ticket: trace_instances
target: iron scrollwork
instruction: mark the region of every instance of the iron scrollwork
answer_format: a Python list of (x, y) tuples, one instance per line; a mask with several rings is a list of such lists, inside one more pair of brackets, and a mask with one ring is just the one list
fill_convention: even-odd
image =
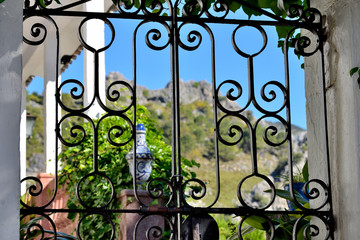
[[(89, 216), (97, 215), (105, 219), (111, 228), (110, 238), (114, 239), (116, 228), (109, 214), (144, 214), (135, 225), (134, 240), (140, 225), (153, 216), (162, 218), (167, 227), (153, 226), (146, 231), (146, 239), (157, 239), (165, 235), (170, 239), (181, 239), (182, 216), (192, 216), (212, 213), (219, 214), (231, 213), (242, 217), (238, 227), (238, 238), (243, 239), (241, 228), (253, 215), (261, 218), (268, 226), (267, 235), (273, 240), (277, 231), (272, 217), (276, 212), (269, 210), (275, 201), (277, 190), (274, 181), (260, 172), (258, 165), (259, 161), (258, 145), (261, 140), (269, 147), (280, 147), (287, 146), (290, 184), (290, 195), (294, 203), (301, 211), (296, 213), (301, 215), (293, 226), (293, 239), (302, 230), (304, 239), (309, 239), (314, 236), (324, 235), (324, 240), (332, 237), (330, 187), (322, 179), (310, 179), (301, 190), (310, 201), (322, 199), (321, 203), (314, 204), (309, 208), (298, 202), (292, 182), (293, 168), (291, 137), (292, 125), (290, 115), (291, 108), (290, 103), (289, 50), (293, 47), (296, 54), (306, 57), (322, 51), (321, 14), (315, 9), (291, 5), (287, 12), (288, 18), (284, 19), (258, 8), (243, 0), (235, 0), (242, 6), (260, 12), (271, 19), (265, 21), (232, 19), (229, 1), (219, 0), (212, 2), (201, 0), (190, 0), (183, 4), (179, 1), (139, 0), (114, 1), (117, 12), (96, 14), (67, 10), (88, 1), (78, 1), (70, 5), (48, 9), (54, 0), (32, 1), (25, 0), (24, 23), (37, 15), (51, 23), (56, 31), (57, 43), (56, 53), (59, 55), (59, 28), (51, 15), (62, 16), (69, 15), (82, 18), (78, 27), (78, 37), (82, 47), (94, 56), (94, 68), (98, 70), (99, 55), (108, 50), (115, 41), (116, 30), (112, 22), (113, 19), (134, 19), (140, 21), (133, 33), (133, 81), (129, 82), (118, 79), (109, 84), (105, 91), (105, 99), (101, 98), (99, 91), (99, 73), (95, 70), (95, 90), (89, 104), (76, 108), (67, 104), (62, 98), (62, 89), (71, 86), (70, 97), (74, 100), (81, 100), (84, 96), (86, 88), (79, 79), (68, 79), (57, 83), (56, 94), (56, 113), (63, 111), (63, 116), (56, 119), (56, 129), (57, 139), (66, 147), (78, 146), (86, 138), (91, 136), (93, 140), (92, 157), (93, 170), (81, 178), (76, 187), (77, 198), (83, 209), (66, 209), (61, 211), (85, 213), (78, 221), (77, 236), (82, 239), (81, 226)], [(139, 209), (131, 211), (124, 209), (114, 209), (110, 207), (117, 197), (114, 183), (99, 166), (99, 129), (108, 118), (117, 117), (122, 124), (116, 124), (106, 128), (106, 139), (114, 148), (135, 144), (136, 138), (135, 127), (138, 120), (135, 113), (137, 106), (137, 89), (138, 55), (142, 53), (138, 48), (140, 28), (150, 23), (158, 26), (146, 31), (144, 38), (145, 46), (154, 51), (169, 51), (171, 67), (173, 134), (172, 179), (154, 178), (147, 183), (146, 191), (152, 199), (165, 199), (163, 207), (151, 207), (139, 197), (136, 179), (133, 180), (134, 194), (140, 205)], [(210, 40), (209, 49), (211, 60), (211, 77), (213, 104), (212, 108), (214, 121), (214, 159), (216, 175), (216, 190), (215, 199), (208, 207), (196, 207), (196, 201), (205, 198), (210, 189), (201, 178), (185, 179), (181, 174), (180, 114), (179, 85), (179, 51), (197, 51), (208, 36)], [(234, 191), (237, 195), (238, 207), (230, 208), (214, 208), (221, 194), (220, 185), (219, 145), (232, 146), (240, 145), (246, 131), (250, 136), (251, 172), (237, 182), (237, 187)], [(222, 99), (231, 102), (237, 102), (245, 97), (245, 85), (238, 79), (218, 79), (216, 73), (217, 67), (215, 54), (218, 50), (211, 24), (231, 24), (234, 28), (228, 40), (232, 45), (232, 50), (247, 62), (248, 95), (244, 105), (236, 109), (228, 108)], [(262, 85), (259, 92), (255, 87), (255, 70), (254, 59), (264, 53), (269, 43), (265, 26), (293, 26), (284, 42), (285, 83), (271, 79)], [(245, 182), (255, 178), (268, 184), (270, 197), (264, 206), (256, 208), (246, 201), (243, 193)], [(86, 41), (82, 29), (89, 20), (100, 21), (110, 29), (110, 39), (105, 46), (97, 48)], [(110, 187), (106, 203), (100, 206), (90, 204), (83, 198), (84, 185), (89, 184), (93, 178), (101, 178)], [(240, 47), (239, 40), (236, 36), (243, 27), (255, 28), (261, 35), (262, 45), (257, 51), (250, 53)], [(37, 47), (45, 42), (50, 33), (47, 25), (41, 21), (31, 24), (29, 34), (24, 34), (24, 43)], [(44, 211), (56, 198), (58, 183), (56, 179), (53, 196), (46, 205), (34, 207), (22, 201), (24, 218), (30, 212), (42, 215), (49, 221), (55, 232), (56, 226), (52, 219)], [(38, 178), (28, 177), (21, 180), (35, 182), (29, 188), (30, 195), (36, 197), (43, 193), (43, 184)], [(73, 125), (66, 131), (60, 126), (74, 118), (78, 118), (89, 124), (91, 132), (80, 125)], [(96, 120), (90, 118), (87, 112), (96, 102), (105, 113)], [(109, 107), (108, 102), (116, 104), (123, 95), (122, 89), (129, 94), (130, 101), (118, 108)], [(254, 121), (244, 114), (251, 106), (262, 115)], [(300, 30), (307, 30), (312, 36), (291, 37)], [(272, 104), (281, 99), (278, 107), (270, 109), (265, 107), (266, 103)], [(265, 128), (260, 127), (269, 117), (278, 123), (268, 123)], [(226, 85), (231, 86), (224, 97), (220, 94)], [(309, 219), (314, 220), (304, 228), (302, 222)], [(32, 226), (44, 232), (40, 223)], [(277, 214), (289, 215), (288, 211), (276, 211)], [(55, 66), (59, 66), (59, 56), (57, 56)], [(262, 138), (256, 133), (263, 130)], [(326, 206), (330, 206), (328, 211), (323, 210)], [(135, 151), (133, 155), (136, 164)]]

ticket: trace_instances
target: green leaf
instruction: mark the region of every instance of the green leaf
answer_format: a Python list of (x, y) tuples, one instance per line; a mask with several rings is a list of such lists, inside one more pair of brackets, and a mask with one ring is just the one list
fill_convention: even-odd
[[(69, 212), (67, 218), (74, 222), (76, 218), (77, 213), (71, 212)], [(77, 209), (77, 206), (72, 202), (69, 203), (68, 201), (67, 205), (69, 209)]]
[(0, 3), (4, 2), (6, 0), (0, 0)]
[(246, 223), (255, 228), (261, 230), (268, 230), (269, 228), (267, 221), (265, 218), (257, 216), (251, 216), (245, 219), (245, 221)]
[(279, 39), (286, 38), (286, 37), (289, 33), (293, 27), (285, 26), (276, 26), (276, 29)]
[[(145, 6), (148, 7), (150, 6), (153, 1), (154, 0), (145, 0)], [(136, 8), (138, 8), (137, 6)], [(139, 1), (138, 0), (138, 2), (139, 2)]]
[(41, 217), (34, 218), (29, 221), (25, 223), (22, 223), (21, 221), (20, 230), (20, 234), (21, 232), (24, 238), (26, 235), (26, 239), (33, 239), (40, 235), (41, 233), (41, 231), (37, 229), (33, 229), (35, 230), (31, 231), (30, 230), (31, 234), (26, 234), (25, 236), (25, 232), (29, 233), (29, 226), (34, 225), (32, 224), (36, 224), (41, 220), (45, 218), (43, 216), (39, 216)]
[[(250, 226), (246, 226), (241, 228), (241, 232), (242, 236), (243, 236), (252, 232), (256, 230), (256, 228), (252, 226), (248, 225)], [(237, 237), (237, 234), (236, 235)]]
[(228, 238), (225, 240), (239, 240), (238, 235), (239, 234), (235, 233)]
[(159, 204), (159, 200), (157, 199), (153, 200), (149, 205), (150, 206), (155, 206)]
[(250, 19), (252, 15), (257, 16), (261, 16), (262, 14), (257, 11), (247, 7), (243, 6), (243, 10), (245, 14), (246, 13), (247, 14), (249, 19)]
[[(310, 222), (307, 223), (301, 227), (299, 231), (298, 231), (296, 236), (298, 237), (295, 239), (301, 240), (305, 240), (304, 236), (303, 235), (305, 229), (309, 226), (310, 226)], [(307, 239), (311, 239), (311, 235), (310, 237), (309, 234)]]
[[(71, 235), (61, 232), (56, 232), (56, 239), (65, 240), (73, 239), (77, 239), (78, 238)], [(54, 231), (46, 230), (43, 231), (46, 233), (53, 234), (54, 236)], [(50, 238), (48, 239), (54, 239), (52, 238), (54, 237)]]
[(308, 165), (308, 161), (306, 161), (302, 170), (302, 174), (305, 182), (308, 182), (309, 180)]
[(230, 5), (229, 7), (230, 11), (235, 12), (241, 8), (241, 4), (235, 1), (231, 1)]
[[(276, 195), (280, 197), (290, 201), (292, 202), (293, 200), (290, 194), (290, 192), (284, 190), (278, 189), (276, 189)], [(306, 199), (295, 190), (294, 189), (294, 194), (299, 203), (304, 204), (308, 203), (308, 200)], [(264, 192), (271, 193), (271, 192), (270, 188), (269, 190), (265, 190)]]
[(350, 76), (353, 76), (360, 68), (359, 67), (355, 67), (351, 69), (350, 72)]
[(259, 7), (264, 8), (271, 8), (273, 0), (258, 0), (258, 3)]

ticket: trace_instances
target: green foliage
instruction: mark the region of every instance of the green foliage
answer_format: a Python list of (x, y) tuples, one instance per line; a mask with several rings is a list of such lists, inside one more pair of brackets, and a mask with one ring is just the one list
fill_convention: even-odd
[(216, 214), (212, 215), (216, 221), (219, 229), (219, 233), (220, 237), (219, 240), (225, 240), (232, 236), (235, 232), (236, 234), (236, 224), (232, 221), (233, 219), (230, 215)]
[[(130, 127), (124, 119), (116, 116), (111, 116), (106, 118), (99, 124), (98, 133), (98, 138), (99, 170), (109, 178), (114, 186), (116, 196), (124, 189), (132, 188), (132, 179), (125, 156), (132, 149), (132, 144), (130, 143), (120, 147), (113, 146), (107, 139), (107, 134), (109, 130), (111, 139), (118, 143), (130, 138), (131, 134)], [(62, 161), (63, 167), (61, 171), (59, 180), (60, 184), (65, 185), (69, 195), (69, 199), (66, 205), (71, 209), (79, 209), (83, 208), (76, 196), (76, 186), (85, 175), (93, 172), (93, 138), (91, 125), (83, 122), (82, 126), (86, 133), (84, 140), (81, 144), (67, 148), (59, 155), (59, 159)], [(153, 167), (151, 178), (161, 177), (170, 180), (172, 175), (171, 170), (172, 165), (171, 160), (172, 153), (169, 145), (165, 143), (161, 130), (157, 127), (157, 123), (152, 119), (149, 111), (143, 106), (137, 106), (137, 115), (138, 123), (144, 124), (147, 132), (147, 142), (150, 149), (154, 156)], [(107, 179), (100, 175), (93, 175), (83, 180), (79, 187), (80, 198), (90, 207), (103, 207), (111, 198), (111, 186)], [(101, 215), (90, 215), (85, 217), (79, 230), (82, 237), (86, 239), (108, 239), (111, 234), (111, 225), (105, 222), (109, 221)], [(194, 178), (196, 175), (191, 169), (200, 165), (193, 160), (182, 158), (182, 173), (185, 179)], [(113, 126), (119, 126), (123, 129), (121, 137), (116, 138), (117, 134), (114, 130), (110, 130)], [(118, 209), (121, 207), (119, 202), (116, 200), (110, 203), (108, 209)], [(118, 215), (110, 214), (110, 217), (117, 226), (121, 218)], [(68, 218), (74, 221), (77, 217), (76, 214), (69, 214)], [(75, 142), (82, 138), (80, 133), (76, 138), (71, 140), (66, 140)], [(127, 114), (131, 120), (132, 112)], [(97, 124), (98, 120), (93, 120)], [(85, 214), (80, 214), (81, 218)]]
[(199, 87), (200, 83), (198, 82), (194, 82), (192, 86), (196, 88)]
[[(293, 239), (294, 226), (296, 222), (302, 216), (293, 214), (286, 215), (280, 214), (282, 215), (268, 215), (275, 229), (274, 238), (276, 240), (284, 240)], [(247, 234), (251, 232), (251, 230), (263, 230), (270, 234), (270, 228), (269, 224), (265, 218), (260, 216), (253, 216), (248, 217), (244, 220), (249, 226), (242, 229), (243, 234)], [(309, 217), (304, 217), (298, 224), (300, 227), (299, 231), (296, 234), (296, 239), (303, 240), (310, 239), (310, 236), (306, 236), (309, 238), (304, 238), (303, 233), (305, 228), (309, 226), (311, 218)], [(276, 195), (282, 198), (287, 200), (292, 206), (296, 208), (295, 203), (289, 191), (287, 191), (280, 189), (276, 189)], [(309, 200), (302, 195), (294, 189), (294, 196), (299, 203), (305, 208), (309, 208)], [(300, 173), (302, 181), (309, 182), (308, 167), (308, 162), (306, 161), (305, 165)], [(271, 190), (264, 191), (267, 193), (271, 192)], [(294, 211), (301, 211), (301, 209), (297, 209)], [(309, 234), (309, 232), (306, 233)]]
[(360, 67), (355, 67), (350, 70), (350, 74), (351, 78), (356, 72), (357, 74), (357, 81), (359, 89), (360, 89)]
[(44, 127), (43, 112), (43, 108), (38, 106), (42, 106), (43, 102), (43, 97), (35, 92), (31, 93), (30, 95), (27, 91), (26, 100), (27, 98), (26, 110), (29, 114), (36, 117), (36, 119), (33, 128), (32, 136), (26, 141), (27, 147), (26, 155), (27, 161), (27, 165), (31, 164), (29, 161), (31, 157), (32, 157), (34, 153), (41, 153), (45, 150), (43, 150), (44, 142)]
[(143, 91), (144, 98), (145, 96), (147, 98), (149, 95), (149, 90), (146, 89), (144, 90)]
[[(239, 223), (235, 221), (233, 217), (226, 215), (213, 215), (213, 216), (216, 221), (218, 225), (220, 236), (219, 240), (239, 240), (238, 234), (237, 231), (237, 226)], [(250, 226), (243, 222), (242, 233), (243, 240), (266, 240), (265, 231), (258, 229), (253, 228), (255, 227)]]
[[(292, 176), (292, 179), (293, 183), (305, 182), (309, 181), (308, 164), (308, 160), (306, 159), (305, 163), (302, 169), (301, 170), (298, 168), (296, 173)], [(289, 177), (288, 175), (284, 175), (279, 177), (285, 180), (284, 184), (289, 184)]]
[(37, 92), (32, 92), (34, 93), (30, 94), (27, 91), (26, 100), (27, 102), (32, 101), (33, 101), (39, 104), (43, 104), (43, 96), (38, 94)]

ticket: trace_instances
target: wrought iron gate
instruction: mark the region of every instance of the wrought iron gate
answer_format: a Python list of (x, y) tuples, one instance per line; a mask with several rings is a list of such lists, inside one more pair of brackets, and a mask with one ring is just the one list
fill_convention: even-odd
[[(76, 84), (78, 88), (71, 88), (71, 98), (77, 100), (83, 97), (85, 87), (79, 80), (69, 79), (57, 83), (55, 114), (60, 116), (56, 118), (56, 138), (67, 148), (80, 145), (89, 134), (81, 124), (71, 126), (68, 135), (72, 141), (64, 137), (65, 131), (61, 126), (69, 119), (79, 118), (88, 122), (91, 130), (93, 146), (91, 159), (93, 171), (86, 174), (77, 184), (76, 191), (79, 208), (49, 208), (56, 198), (59, 188), (58, 175), (55, 176), (54, 190), (48, 201), (40, 206), (34, 206), (22, 201), (21, 218), (25, 219), (33, 214), (42, 216), (47, 221), (57, 237), (57, 226), (49, 213), (64, 214), (82, 213), (78, 221), (77, 234), (79, 239), (87, 238), (79, 230), (89, 215), (98, 215), (103, 217), (110, 227), (110, 238), (114, 239), (116, 230), (113, 215), (130, 214), (141, 214), (134, 231), (149, 217), (157, 216), (163, 219), (162, 226), (151, 226), (146, 233), (146, 238), (153, 239), (167, 238), (172, 239), (217, 239), (219, 233), (211, 215), (230, 214), (242, 217), (237, 226), (239, 239), (243, 238), (241, 229), (256, 222), (260, 224), (259, 228), (267, 231), (268, 238), (273, 239), (279, 236), (277, 216), (283, 216), (292, 223), (292, 239), (333, 239), (333, 230), (330, 184), (329, 176), (326, 180), (313, 177), (307, 181), (301, 191), (310, 201), (310, 206), (299, 201), (298, 194), (294, 187), (292, 132), (291, 118), (289, 53), (293, 48), (297, 54), (306, 57), (316, 54), (323, 56), (323, 44), (324, 40), (321, 15), (317, 9), (291, 5), (286, 18), (282, 18), (242, 0), (227, 1), (223, 0), (214, 1), (192, 0), (184, 2), (167, 0), (137, 1), (119, 1), (110, 12), (86, 12), (77, 9), (90, 0), (76, 1), (60, 1), (63, 5), (57, 5), (51, 0), (24, 1), (24, 22), (35, 17), (45, 19), (56, 30), (52, 33), (42, 21), (33, 23), (29, 29), (24, 29), (24, 42), (29, 45), (40, 46), (50, 34), (54, 34), (57, 42), (55, 61), (60, 70), (59, 41), (60, 30), (57, 23), (63, 18), (70, 17), (80, 19), (78, 28), (79, 40), (83, 49), (92, 53), (94, 57), (94, 92), (90, 105), (78, 107), (69, 106), (62, 97), (62, 88), (68, 84)], [(146, 185), (149, 196), (165, 200), (164, 206), (152, 206), (144, 203), (138, 193), (138, 184), (135, 177), (133, 181), (134, 194), (141, 207), (136, 209), (111, 208), (111, 203), (116, 201), (116, 188), (108, 173), (101, 170), (101, 158), (99, 152), (100, 124), (113, 116), (121, 119), (123, 125), (110, 126), (107, 132), (107, 141), (115, 148), (136, 144), (136, 124), (140, 121), (135, 113), (137, 108), (137, 56), (142, 53), (137, 48), (137, 32), (140, 27), (151, 22), (157, 23), (164, 31), (153, 28), (146, 33), (145, 40), (147, 47), (155, 51), (169, 51), (170, 58), (172, 135), (171, 178), (154, 178)], [(213, 139), (216, 179), (215, 200), (206, 207), (198, 207), (193, 202), (203, 198), (207, 193), (206, 183), (202, 180), (183, 176), (180, 140), (181, 133), (180, 100), (179, 49), (186, 51), (194, 51), (201, 45), (203, 34), (194, 29), (186, 33), (187, 40), (181, 39), (181, 31), (189, 26), (195, 26), (204, 30), (208, 35), (210, 46), (210, 59), (213, 103), (214, 133)], [(106, 51), (114, 42), (116, 30), (112, 22), (115, 19), (130, 19), (139, 21), (133, 33), (133, 82), (117, 80), (107, 86), (105, 100), (101, 96), (99, 88), (99, 55)], [(245, 127), (249, 133), (252, 172), (241, 179), (234, 179), (239, 185), (234, 191), (238, 199), (238, 207), (215, 207), (220, 195), (220, 173), (219, 144), (230, 146), (238, 145), (243, 137)], [(262, 138), (267, 146), (272, 147), (287, 146), (289, 173), (289, 195), (298, 210), (270, 210), (279, 192), (273, 180), (260, 172), (258, 164), (259, 153), (257, 146), (260, 140), (257, 130), (265, 118), (276, 119), (279, 124), (266, 126)], [(216, 38), (211, 28), (218, 24), (233, 26), (232, 34), (228, 39), (234, 51), (243, 59), (247, 61), (247, 99), (241, 108), (233, 109), (224, 104), (224, 100), (234, 102), (242, 98), (244, 86), (237, 80), (217, 79), (216, 71), (219, 65), (215, 56), (217, 52)], [(256, 91), (255, 74), (258, 69), (254, 63), (257, 56), (261, 55), (268, 45), (268, 34), (264, 27), (289, 26), (288, 35), (283, 39), (284, 67), (284, 83), (277, 81), (268, 81), (262, 87), (259, 95)], [(111, 196), (105, 205), (94, 206), (82, 199), (81, 184), (96, 176), (106, 180), (110, 187)], [(243, 184), (251, 178), (258, 178), (269, 185), (270, 198), (264, 206), (255, 208), (244, 198)], [(104, 47), (97, 48), (88, 43), (84, 38), (81, 30), (84, 24), (93, 19), (101, 20), (110, 30), (110, 39)], [(262, 37), (260, 50), (250, 53), (245, 52), (237, 43), (236, 33), (243, 27), (249, 27), (258, 31)], [(231, 13), (230, 8), (235, 3), (264, 17), (248, 20), (239, 15)], [(44, 193), (41, 181), (34, 177), (27, 177), (21, 181), (33, 181), (37, 183), (29, 187), (29, 194), (34, 198)], [(115, 89), (116, 85), (126, 89), (130, 96), (126, 106), (118, 108), (109, 107), (107, 102), (114, 103), (121, 98), (120, 89)], [(260, 101), (271, 103), (278, 97), (274, 90), (266, 92), (267, 87), (276, 87), (282, 96), (280, 107), (265, 108)], [(92, 119), (86, 114), (95, 102), (99, 105), (105, 113), (97, 120)], [(251, 104), (262, 116), (255, 120), (245, 114)], [(37, 228), (41, 230), (43, 239), (46, 233), (40, 223), (33, 222), (29, 231)], [(280, 140), (275, 141), (271, 137), (276, 135), (281, 127), (284, 133)], [(225, 97), (221, 95), (220, 90), (226, 84), (231, 86)], [(300, 30), (307, 31), (311, 36), (295, 36)], [(227, 119), (235, 119), (242, 122), (226, 124)], [(325, 159), (325, 171), (329, 173), (329, 160)], [(59, 161), (59, 152), (56, 153), (56, 169)], [(136, 148), (134, 148), (133, 161), (137, 162), (136, 155)], [(313, 79), (323, 84), (325, 79)], [(190, 193), (185, 193), (191, 184)], [(66, 63), (66, 55), (61, 60)], [(211, 235), (203, 235), (210, 231)], [(119, 141), (113, 139), (124, 139), (128, 139)]]

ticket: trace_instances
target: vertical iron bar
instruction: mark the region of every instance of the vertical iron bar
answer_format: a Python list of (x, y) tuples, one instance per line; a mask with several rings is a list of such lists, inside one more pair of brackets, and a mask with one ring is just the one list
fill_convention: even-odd
[[(253, 174), (258, 174), (257, 159), (257, 153), (256, 134), (256, 128), (251, 127), (250, 132), (250, 136), (251, 144), (250, 149), (251, 147), (252, 167)], [(250, 98), (255, 102), (254, 81), (254, 77), (253, 60), (253, 56), (248, 56), (248, 76), (249, 94)]]
[[(98, 70), (99, 64), (99, 55), (98, 51), (95, 51), (94, 54), (94, 93), (96, 98), (98, 102), (100, 102), (99, 85), (99, 68)], [(93, 168), (94, 172), (98, 172), (98, 130), (99, 124), (96, 124), (93, 135)]]
[(140, 205), (144, 205), (143, 204), (138, 195), (137, 192), (136, 172), (136, 144), (136, 96), (137, 76), (137, 67), (136, 46), (136, 35), (139, 27), (138, 25), (134, 32), (133, 39), (133, 124), (132, 128), (133, 144), (133, 148), (132, 146), (133, 152), (133, 170), (132, 175), (134, 176), (133, 178), (133, 182), (134, 194), (137, 200), (139, 201)]
[[(172, 164), (173, 170), (173, 179), (174, 189), (176, 196), (174, 199), (175, 201), (175, 206), (179, 208), (181, 207), (181, 196), (182, 192), (181, 185), (181, 166), (180, 143), (180, 109), (179, 80), (179, 67), (178, 60), (179, 62), (178, 49), (178, 41), (179, 35), (177, 21), (177, 10), (179, 1), (176, 1), (172, 10), (171, 30), (172, 36), (171, 53), (171, 57), (172, 64), (171, 68), (172, 76), (172, 113), (173, 121), (172, 130), (173, 135), (172, 137), (173, 141), (172, 148), (173, 146), (172, 152), (173, 160)], [(181, 214), (177, 213), (175, 220), (175, 226), (176, 226), (174, 235), (177, 240), (181, 240)]]
[(132, 174), (134, 176), (133, 179), (133, 186), (135, 198), (136, 198), (140, 205), (145, 205), (142, 201), (138, 195), (137, 190), (136, 171), (136, 118), (136, 95), (137, 75), (137, 58), (136, 54), (137, 50), (136, 45), (137, 43), (136, 38), (138, 30), (141, 25), (140, 23), (135, 29), (133, 35), (133, 115), (132, 132), (131, 132), (133, 139), (133, 162), (134, 166)]
[(286, 101), (286, 109), (287, 125), (288, 123), (287, 129), (288, 133), (287, 137), (288, 149), (288, 155), (289, 177), (289, 185), (290, 195), (293, 200), (293, 201), (297, 207), (302, 207), (300, 203), (297, 200), (294, 194), (295, 194), (293, 186), (293, 172), (292, 151), (292, 143), (291, 118), (290, 97), (290, 89), (289, 62), (288, 53), (289, 49), (288, 46), (289, 38), (287, 37), (284, 44), (284, 61), (285, 67), (284, 65), (285, 75), (285, 87), (287, 96)]
[[(59, 144), (59, 140), (57, 134), (58, 133), (60, 134), (61, 129), (58, 129), (60, 130), (55, 129), (55, 179), (55, 183), (53, 196), (49, 203), (51, 203), (56, 197), (57, 192), (58, 188), (58, 161), (59, 161), (58, 157), (59, 153), (58, 152)], [(59, 72), (60, 46), (59, 28), (55, 22), (53, 22), (56, 30), (56, 44), (57, 48), (56, 57), (56, 71), (55, 88), (58, 88), (59, 84)], [(57, 128), (58, 127), (59, 117), (58, 115), (59, 113), (57, 101), (55, 100), (55, 111), (56, 117), (55, 115), (56, 123), (56, 128)], [(56, 230), (54, 236), (56, 239)], [(56, 98), (56, 94), (54, 97)]]
[(214, 148), (215, 152), (216, 170), (217, 195), (216, 196), (213, 203), (209, 206), (211, 207), (216, 204), (219, 198), (220, 192), (220, 179), (219, 148), (219, 135), (218, 133), (219, 129), (217, 129), (217, 122), (218, 118), (217, 109), (216, 94), (216, 80), (215, 51), (215, 39), (213, 34), (210, 28), (206, 27), (211, 39), (211, 60), (212, 70), (213, 98), (213, 102), (214, 132), (214, 137), (215, 139), (214, 144), (215, 144)]

